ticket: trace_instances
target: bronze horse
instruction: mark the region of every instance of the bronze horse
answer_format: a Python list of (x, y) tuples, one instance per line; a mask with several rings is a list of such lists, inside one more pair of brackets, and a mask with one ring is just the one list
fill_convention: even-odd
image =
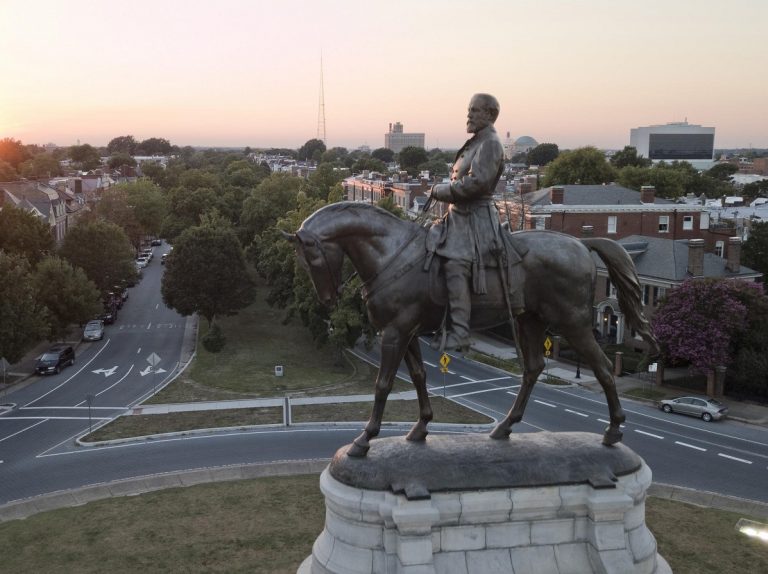
[[(419, 418), (405, 438), (420, 442), (428, 435), (427, 426), (433, 416), (426, 386), (426, 374), (420, 350), (419, 336), (439, 329), (445, 313), (445, 286), (430, 280), (430, 273), (424, 271), (426, 229), (415, 222), (403, 220), (376, 206), (342, 201), (323, 207), (306, 219), (296, 234), (284, 234), (295, 246), (300, 264), (308, 271), (319, 298), (325, 305), (333, 305), (343, 284), (342, 267), (344, 256), (348, 257), (363, 282), (363, 292), (370, 321), (381, 334), (381, 361), (375, 385), (375, 400), (369, 421), (348, 451), (349, 456), (364, 456), (370, 447), (369, 440), (379, 435), (385, 405), (400, 363), (404, 358), (419, 400)], [(610, 445), (622, 440), (620, 425), (625, 421), (612, 374), (612, 366), (593, 336), (593, 299), (596, 277), (596, 267), (589, 250), (595, 251), (606, 264), (611, 281), (617, 288), (619, 304), (628, 324), (655, 350), (656, 344), (642, 313), (641, 290), (631, 258), (617, 242), (602, 238), (578, 239), (555, 231), (516, 231), (513, 238), (526, 254), (522, 262), (525, 311), (516, 317), (523, 372), (521, 388), (509, 413), (497, 424), (490, 436), (496, 439), (508, 438), (512, 424), (520, 421), (534, 385), (545, 366), (543, 351), (547, 328), (563, 336), (590, 367), (604, 390), (609, 408), (610, 422), (604, 433), (603, 444)], [(471, 325), (473, 329), (488, 328), (508, 321), (508, 313), (500, 274), (487, 268), (487, 295), (473, 295)], [(442, 289), (443, 298), (434, 295)]]

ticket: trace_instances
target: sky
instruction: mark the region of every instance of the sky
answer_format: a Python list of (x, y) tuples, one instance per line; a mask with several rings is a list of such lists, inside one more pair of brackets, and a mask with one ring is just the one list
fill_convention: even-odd
[(0, 135), (31, 143), (106, 145), (112, 138), (131, 134), (138, 140), (161, 136), (180, 146), (298, 147), (318, 134), (322, 71), (327, 146), (382, 148), (390, 123), (401, 122), (406, 132), (425, 132), (427, 148), (457, 149), (465, 139), (466, 108), (472, 93), (487, 92), (497, 96), (502, 111), (495, 125), (502, 138), (527, 136), (568, 149), (588, 145), (617, 150), (628, 144), (630, 128), (681, 121), (716, 128), (715, 148), (768, 147), (768, 0), (393, 0), (36, 0), (0, 0)]

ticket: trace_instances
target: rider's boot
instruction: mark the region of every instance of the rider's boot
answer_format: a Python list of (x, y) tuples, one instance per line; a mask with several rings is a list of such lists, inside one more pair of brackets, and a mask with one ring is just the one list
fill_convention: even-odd
[(471, 271), (469, 263), (448, 260), (445, 265), (446, 279), (449, 297), (449, 307), (451, 322), (451, 327), (447, 334), (443, 350), (454, 350), (461, 351), (467, 349), (470, 343), (469, 328), (471, 309), (470, 279)]

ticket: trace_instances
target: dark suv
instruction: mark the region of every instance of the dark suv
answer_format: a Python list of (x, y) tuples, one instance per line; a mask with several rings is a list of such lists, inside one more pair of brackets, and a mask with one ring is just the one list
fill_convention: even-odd
[(75, 356), (73, 348), (69, 345), (59, 344), (53, 346), (38, 359), (36, 366), (36, 372), (41, 375), (44, 374), (59, 373), (63, 367), (73, 365), (75, 361)]

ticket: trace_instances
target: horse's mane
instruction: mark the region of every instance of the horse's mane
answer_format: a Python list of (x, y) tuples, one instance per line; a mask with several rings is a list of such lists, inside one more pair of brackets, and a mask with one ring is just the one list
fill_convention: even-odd
[(359, 217), (366, 220), (370, 220), (372, 216), (391, 218), (392, 222), (407, 223), (390, 212), (382, 208), (372, 204), (347, 201), (341, 201), (327, 205), (319, 209), (307, 218), (302, 225), (302, 227), (312, 226), (313, 222), (326, 220), (329, 216), (332, 219), (341, 215), (351, 215)]

